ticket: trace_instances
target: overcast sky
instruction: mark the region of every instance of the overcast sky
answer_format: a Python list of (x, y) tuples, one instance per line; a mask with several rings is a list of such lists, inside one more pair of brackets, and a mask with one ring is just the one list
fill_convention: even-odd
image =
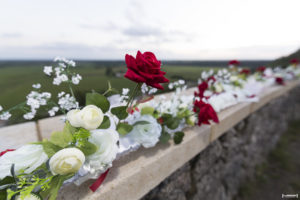
[(84, 0), (51, 0), (46, 1), (36, 0), (0, 0), (0, 59), (51, 59), (56, 56), (78, 59), (123, 59), (126, 53), (135, 54), (137, 50), (154, 52), (161, 59), (255, 59), (273, 59), (297, 50), (300, 46), (300, 0)]

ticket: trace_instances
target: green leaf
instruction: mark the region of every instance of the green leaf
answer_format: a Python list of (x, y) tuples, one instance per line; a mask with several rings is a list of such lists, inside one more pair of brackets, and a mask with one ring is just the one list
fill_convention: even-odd
[(144, 115), (153, 115), (154, 114), (154, 110), (156, 110), (152, 107), (147, 106), (149, 107), (145, 107), (141, 109), (141, 114)]
[(51, 134), (50, 141), (54, 144), (63, 148), (69, 145), (70, 142), (72, 142), (73, 138), (71, 131), (73, 131), (71, 126), (67, 123), (63, 131), (64, 132), (54, 132)]
[(49, 197), (48, 200), (56, 200), (56, 199), (58, 192), (62, 185), (64, 181), (72, 177), (73, 175), (73, 174), (71, 175), (58, 175), (54, 177), (53, 178), (50, 184), (49, 183), (50, 188), (45, 191), (41, 192), (41, 197), (42, 195), (43, 199), (47, 199), (47, 197)]
[(99, 129), (106, 129), (110, 127), (110, 121), (108, 117), (106, 116), (104, 116), (103, 122), (101, 124), (98, 128)]
[(150, 122), (146, 121), (138, 121), (134, 123), (133, 126), (139, 125), (143, 125), (150, 124)]
[(105, 96), (98, 93), (87, 93), (86, 96), (86, 105), (94, 105), (98, 107), (102, 110), (103, 113), (105, 113), (109, 110), (110, 106), (110, 104), (106, 97)]
[(72, 126), (69, 122), (68, 120), (65, 124), (63, 131), (64, 132), (74, 134), (76, 132), (76, 128)]
[(163, 144), (168, 143), (168, 141), (169, 141), (171, 137), (170, 134), (169, 134), (165, 131), (163, 129), (161, 135), (159, 139), (160, 139), (160, 142), (165, 143)]
[(85, 141), (83, 145), (80, 147), (78, 148), (85, 154), (83, 155), (88, 156), (94, 154), (97, 150), (97, 146), (92, 143), (88, 141)]
[(117, 116), (120, 120), (125, 119), (128, 115), (127, 110), (127, 106), (118, 106), (120, 107), (115, 107), (111, 109), (111, 113)]
[(51, 157), (57, 152), (62, 149), (61, 147), (54, 144), (49, 141), (46, 140), (41, 143), (41, 144), (43, 147), (44, 152), (48, 155), (49, 159)]
[(175, 134), (174, 132), (174, 135), (173, 139), (175, 144), (180, 144), (182, 141), (184, 136), (184, 132), (176, 132)]
[(181, 121), (181, 118), (175, 117), (171, 116), (173, 115), (167, 114), (165, 114), (162, 116), (163, 120), (163, 124), (167, 126), (168, 128), (173, 130), (177, 128), (179, 125)]
[(119, 133), (120, 134), (124, 136), (130, 132), (133, 128), (133, 126), (125, 123), (119, 123), (117, 126), (117, 130)]
[[(3, 186), (9, 184), (14, 184), (15, 182), (13, 177), (5, 177), (4, 179), (0, 180), (0, 185)], [(6, 189), (0, 189), (0, 199), (7, 199), (7, 194)]]

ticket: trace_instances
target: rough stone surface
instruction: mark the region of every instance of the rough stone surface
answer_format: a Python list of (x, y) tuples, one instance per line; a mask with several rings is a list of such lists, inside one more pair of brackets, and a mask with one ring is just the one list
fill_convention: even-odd
[(300, 119), (300, 86), (286, 94), (269, 102), (269, 103), (257, 110), (228, 131), (212, 143), (203, 151), (182, 167), (142, 198), (142, 200), (197, 200), (201, 199), (218, 200), (226, 200), (233, 199), (237, 192), (239, 187), (247, 178), (251, 178), (254, 174), (255, 166), (261, 163), (270, 151), (275, 146), (281, 135), (287, 128), (289, 120)]

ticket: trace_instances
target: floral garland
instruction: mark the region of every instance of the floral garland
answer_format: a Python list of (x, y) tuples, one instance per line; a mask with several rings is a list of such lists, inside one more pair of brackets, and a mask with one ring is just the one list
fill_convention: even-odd
[(242, 69), (238, 67), (240, 63), (235, 60), (229, 62), (229, 69), (203, 71), (199, 80), (198, 91), (191, 95), (184, 95), (187, 88), (184, 80), (179, 80), (168, 85), (169, 89), (175, 90), (168, 99), (163, 95), (154, 98), (153, 94), (159, 90), (163, 90), (162, 84), (170, 81), (164, 77), (165, 72), (161, 71), (161, 63), (152, 52), (142, 53), (138, 51), (136, 57), (126, 54), (125, 59), (127, 67), (126, 78), (136, 82), (136, 87), (131, 91), (125, 87), (121, 94), (116, 94), (114, 89), (108, 83), (108, 90), (102, 94), (94, 92), (86, 94), (86, 106), (80, 109), (73, 92), (72, 85), (78, 85), (82, 77), (71, 70), (76, 66), (75, 62), (62, 58), (56, 58), (57, 67), (45, 66), (44, 73), (53, 78), (53, 85), (67, 84), (71, 93), (59, 92), (57, 102), (51, 99), (51, 94), (47, 92), (42, 92), (40, 84), (33, 84), (34, 91), (28, 94), (26, 102), (4, 111), (0, 105), (0, 119), (5, 120), (9, 119), (13, 110), (19, 109), (25, 112), (23, 116), (26, 119), (32, 119), (41, 107), (46, 107), (50, 116), (54, 116), (59, 110), (66, 113), (64, 130), (57, 132), (53, 132), (50, 139), (25, 145), (18, 149), (8, 149), (0, 153), (0, 199), (56, 199), (59, 190), (64, 184), (73, 183), (79, 185), (88, 179), (98, 179), (90, 188), (94, 191), (99, 187), (107, 175), (109, 170), (112, 166), (113, 161), (123, 155), (136, 150), (142, 146), (146, 148), (154, 147), (158, 142), (166, 143), (172, 139), (175, 144), (180, 144), (184, 137), (183, 128), (190, 126), (208, 124), (212, 122), (219, 123), (217, 112), (240, 102), (259, 100), (257, 95), (270, 86), (274, 84), (284, 85), (286, 80), (291, 80), (300, 77), (300, 69), (298, 60), (292, 60), (290, 66), (285, 69), (279, 67), (272, 70), (261, 65), (252, 76), (249, 69)]

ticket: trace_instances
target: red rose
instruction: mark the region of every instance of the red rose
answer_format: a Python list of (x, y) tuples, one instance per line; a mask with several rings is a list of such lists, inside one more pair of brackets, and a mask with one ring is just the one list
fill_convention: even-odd
[(206, 103), (201, 100), (200, 101), (196, 100), (194, 103), (194, 106), (193, 111), (198, 114), (198, 126), (201, 126), (203, 124), (210, 124), (209, 120), (211, 120), (217, 123), (219, 123), (219, 120), (217, 115), (215, 111), (211, 105), (207, 103)]
[(285, 85), (283, 78), (279, 77), (276, 77), (275, 80), (277, 84), (281, 85)]
[(167, 73), (162, 71), (161, 70), (161, 62), (156, 59), (155, 55), (151, 52), (146, 52), (142, 54), (139, 50), (136, 56), (136, 58), (130, 55), (126, 54), (125, 59), (126, 64), (128, 69), (125, 75), (124, 76), (129, 79), (135, 82), (140, 83), (146, 83), (146, 84), (155, 88), (163, 90), (163, 87), (159, 84), (161, 83), (165, 83), (170, 81), (166, 78), (163, 76)]
[(256, 71), (262, 73), (266, 70), (266, 67), (265, 66), (261, 66), (257, 68)]
[(195, 92), (194, 91), (194, 95), (199, 97), (202, 98), (204, 97), (204, 93), (205, 91), (208, 87), (207, 81), (206, 83), (205, 81), (200, 84), (198, 86), (199, 93)]
[(229, 63), (229, 65), (233, 65), (237, 66), (240, 65), (240, 62), (236, 60), (233, 60), (229, 61), (228, 65)]
[(250, 74), (250, 70), (248, 69), (244, 69), (240, 71), (240, 75), (241, 74), (249, 75)]
[(7, 152), (11, 151), (15, 151), (15, 149), (7, 149), (7, 150), (0, 152), (0, 157), (7, 153)]
[(299, 64), (299, 60), (297, 59), (293, 59), (289, 62), (292, 64), (296, 64), (295, 65)]

